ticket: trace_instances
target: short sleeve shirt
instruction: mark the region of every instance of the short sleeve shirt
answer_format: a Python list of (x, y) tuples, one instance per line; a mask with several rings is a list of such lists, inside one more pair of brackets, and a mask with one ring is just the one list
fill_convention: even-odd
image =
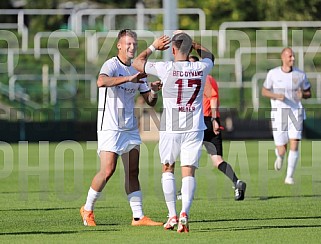
[[(212, 117), (212, 113), (211, 102), (212, 99), (216, 99), (217, 101), (217, 108), (219, 108), (219, 95), (218, 86), (216, 80), (210, 75), (209, 74), (206, 78), (206, 81), (204, 89), (203, 98), (203, 104), (204, 116), (211, 117)], [(217, 109), (216, 116), (216, 117), (220, 117), (219, 109), (218, 111)]]
[(176, 62), (171, 61), (163, 62), (147, 62), (145, 66), (145, 72), (159, 77), (163, 85), (162, 89), (163, 101), (163, 112), (161, 118), (160, 130), (172, 133), (179, 133), (204, 130), (206, 129), (204, 121), (202, 103), (203, 94), (206, 77), (214, 66), (212, 60), (206, 58), (201, 61), (195, 62), (184, 61)]
[[(100, 87), (99, 90), (98, 113), (97, 124), (97, 130), (130, 130), (137, 129), (137, 122), (134, 113), (134, 108), (135, 104), (134, 100), (137, 92), (144, 93), (150, 91), (146, 78), (144, 83), (136, 83), (128, 82), (112, 87)], [(102, 66), (100, 73), (102, 75), (106, 75), (110, 77), (129, 76), (139, 72), (131, 66), (128, 66), (121, 62), (117, 57), (113, 57), (105, 62)]]
[(263, 85), (265, 88), (270, 90), (275, 93), (278, 93), (286, 95), (284, 101), (277, 100), (275, 99), (271, 99), (271, 107), (275, 109), (284, 108), (290, 108), (293, 110), (299, 109), (303, 107), (300, 99), (296, 95), (298, 90), (301, 89), (302, 91), (309, 89), (311, 85), (306, 76), (304, 72), (294, 67), (292, 71), (287, 73), (282, 71), (281, 67), (277, 67), (270, 70), (267, 75), (266, 79)]

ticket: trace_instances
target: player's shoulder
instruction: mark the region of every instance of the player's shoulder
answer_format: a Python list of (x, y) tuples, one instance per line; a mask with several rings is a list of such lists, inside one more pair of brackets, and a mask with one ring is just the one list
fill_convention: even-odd
[[(157, 63), (158, 67), (159, 67), (167, 71), (169, 71), (173, 69), (175, 61), (174, 63), (174, 61), (166, 61), (162, 62), (164, 61), (160, 61), (158, 62)], [(176, 62), (177, 63), (176, 65), (180, 62)]]
[(146, 63), (146, 66), (153, 68), (151, 67), (160, 67), (167, 66), (169, 62), (172, 62), (170, 61), (164, 61), (166, 62), (162, 61), (149, 61), (149, 59)]
[(204, 58), (202, 59), (198, 62), (205, 63), (210, 65), (214, 65), (214, 61), (209, 58)]
[(305, 75), (305, 72), (302, 70), (296, 67), (293, 67), (293, 72), (295, 72), (299, 74)]
[(117, 57), (113, 57), (108, 59), (104, 62), (104, 65), (111, 66), (116, 66), (119, 62), (119, 61)]
[(267, 72), (270, 73), (274, 73), (282, 71), (281, 70), (281, 66), (277, 66), (277, 67), (272, 68)]

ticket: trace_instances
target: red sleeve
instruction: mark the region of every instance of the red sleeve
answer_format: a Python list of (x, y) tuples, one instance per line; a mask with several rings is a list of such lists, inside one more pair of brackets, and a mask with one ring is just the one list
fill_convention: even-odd
[(218, 100), (219, 95), (218, 90), (218, 86), (216, 81), (212, 76), (208, 75), (207, 78), (210, 83), (211, 83), (212, 89), (211, 97), (213, 98), (217, 98)]

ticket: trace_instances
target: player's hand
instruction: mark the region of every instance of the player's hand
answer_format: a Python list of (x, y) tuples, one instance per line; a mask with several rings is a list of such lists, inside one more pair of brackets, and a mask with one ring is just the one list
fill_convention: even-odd
[(213, 131), (215, 135), (218, 135), (220, 133), (221, 129), (221, 128), (216, 120), (213, 120)]
[(144, 79), (143, 81), (142, 79), (147, 77), (147, 74), (145, 73), (141, 73), (140, 72), (136, 73), (136, 74), (129, 77), (129, 82), (138, 83), (144, 83)]
[(284, 101), (285, 97), (285, 95), (283, 94), (276, 94), (275, 97), (276, 100)]
[(177, 30), (173, 32), (173, 36), (177, 34), (183, 33), (185, 32), (181, 30)]
[(295, 99), (297, 100), (301, 100), (303, 96), (302, 90), (300, 89), (296, 91), (295, 95)]
[(160, 37), (156, 39), (155, 39), (152, 45), (154, 46), (156, 50), (161, 50), (161, 51), (165, 50), (169, 48), (169, 45), (171, 41), (170, 37), (166, 35), (164, 35)]
[(161, 81), (154, 81), (156, 82), (151, 82), (151, 89), (156, 93), (162, 89), (162, 85), (163, 85)]

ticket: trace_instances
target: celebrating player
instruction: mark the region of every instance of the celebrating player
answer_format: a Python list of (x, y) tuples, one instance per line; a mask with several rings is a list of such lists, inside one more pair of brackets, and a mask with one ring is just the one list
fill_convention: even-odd
[(93, 212), (95, 203), (99, 197), (106, 184), (115, 171), (117, 163), (118, 156), (121, 155), (124, 166), (125, 174), (125, 189), (133, 214), (132, 226), (147, 225), (162, 225), (163, 223), (153, 221), (143, 214), (142, 205), (142, 194), (138, 177), (139, 171), (139, 161), (141, 140), (138, 129), (136, 119), (134, 115), (134, 100), (136, 92), (139, 91), (148, 105), (153, 106), (157, 103), (157, 95), (156, 93), (159, 89), (160, 82), (158, 81), (151, 83), (151, 90), (145, 79), (146, 74), (140, 73), (131, 66), (131, 61), (134, 57), (137, 47), (137, 36), (135, 32), (127, 29), (119, 31), (117, 45), (118, 51), (118, 55), (106, 61), (103, 65), (101, 69), (97, 84), (99, 88), (99, 103), (97, 127), (98, 135), (98, 152), (100, 159), (100, 170), (93, 179), (87, 197), (86, 203), (80, 210), (84, 225), (89, 226), (96, 226)]
[[(203, 117), (202, 100), (202, 96), (206, 77), (214, 65), (214, 56), (209, 50), (197, 43), (192, 41), (191, 37), (186, 33), (179, 31), (172, 38), (172, 52), (174, 57), (174, 61), (160, 62), (147, 62), (148, 57), (156, 50), (166, 50), (171, 39), (167, 36), (163, 36), (155, 40), (152, 45), (137, 56), (133, 63), (134, 67), (141, 72), (145, 72), (159, 77), (162, 83), (163, 105), (163, 112), (161, 117), (160, 140), (159, 145), (160, 157), (162, 165), (162, 186), (166, 203), (169, 211), (169, 217), (167, 222), (164, 226), (165, 229), (174, 229), (174, 226), (178, 224), (177, 232), (189, 232), (188, 217), (194, 194), (196, 188), (195, 171), (198, 166), (201, 153), (204, 131), (206, 128)], [(182, 207), (178, 220), (176, 209), (176, 189), (174, 172), (175, 162), (180, 155), (181, 164), (182, 180), (181, 195), (182, 193)], [(202, 62), (189, 62), (189, 54), (194, 49), (202, 57)]]

